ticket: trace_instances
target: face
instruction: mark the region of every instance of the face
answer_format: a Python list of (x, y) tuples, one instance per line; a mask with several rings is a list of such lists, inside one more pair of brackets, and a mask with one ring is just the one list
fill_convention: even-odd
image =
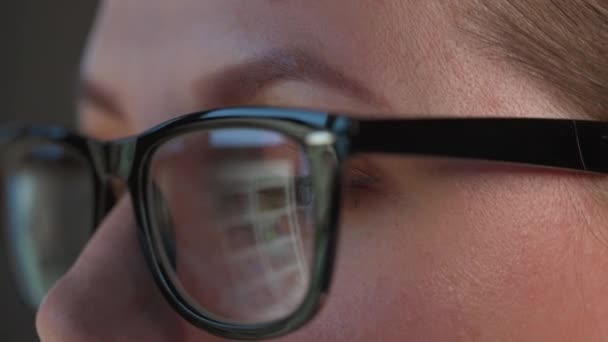
[[(608, 249), (605, 242), (606, 214), (601, 197), (589, 189), (589, 176), (478, 162), (371, 155), (360, 155), (345, 166), (340, 242), (332, 288), (323, 308), (308, 325), (280, 339), (288, 341), (406, 341), (580, 341), (603, 340), (608, 334), (608, 300), (604, 297), (608, 279)], [(365, 117), (486, 116), (567, 117), (543, 87), (505, 63), (488, 57), (458, 26), (457, 8), (443, 1), (284, 1), (182, 0), (178, 6), (161, 0), (103, 1), (84, 60), (82, 74), (87, 90), (79, 104), (82, 131), (95, 137), (107, 139), (135, 134), (178, 115), (223, 106), (259, 105), (301, 107), (346, 112)], [(156, 287), (141, 254), (128, 193), (102, 223), (74, 266), (49, 293), (39, 312), (37, 326), (42, 341), (85, 341), (137, 340), (154, 341), (212, 341), (220, 339), (188, 324), (168, 305)], [(168, 157), (158, 163), (181, 163)]]

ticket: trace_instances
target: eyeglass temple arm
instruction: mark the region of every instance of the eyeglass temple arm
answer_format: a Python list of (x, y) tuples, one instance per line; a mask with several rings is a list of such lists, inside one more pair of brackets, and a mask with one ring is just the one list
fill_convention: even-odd
[(545, 119), (475, 119), (423, 119), (401, 120), (368, 120), (354, 121), (351, 133), (350, 153), (364, 152), (389, 153), (462, 158), (519, 163), (608, 174), (608, 123), (577, 120)]

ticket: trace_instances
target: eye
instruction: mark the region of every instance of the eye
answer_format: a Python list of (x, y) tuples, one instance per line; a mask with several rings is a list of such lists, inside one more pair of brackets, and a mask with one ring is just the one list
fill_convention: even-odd
[(371, 208), (375, 205), (381, 205), (386, 199), (388, 194), (391, 190), (387, 178), (382, 171), (379, 165), (376, 164), (374, 158), (360, 157), (357, 157), (347, 162), (342, 172), (342, 201), (343, 205), (346, 210), (355, 210), (362, 207)]
[(357, 189), (363, 189), (367, 188), (369, 189), (375, 186), (377, 186), (380, 181), (379, 177), (377, 175), (373, 175), (370, 171), (366, 170), (363, 168), (355, 166), (350, 166), (345, 172), (344, 179), (345, 179), (344, 183), (348, 188)]

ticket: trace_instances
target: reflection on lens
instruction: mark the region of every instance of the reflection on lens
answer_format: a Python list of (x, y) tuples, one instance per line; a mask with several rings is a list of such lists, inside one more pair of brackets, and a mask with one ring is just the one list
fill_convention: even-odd
[(33, 306), (37, 306), (48, 290), (73, 264), (90, 235), (94, 221), (94, 191), (93, 174), (88, 163), (79, 153), (68, 146), (41, 140), (18, 141), (7, 147), (2, 160), (2, 214), (11, 246), (12, 258), (14, 262), (20, 288), (26, 299)]
[[(187, 296), (209, 315), (228, 322), (247, 324), (265, 323), (284, 318), (294, 312), (302, 302), (309, 288), (314, 244), (314, 229), (312, 201), (300, 201), (303, 193), (312, 193), (302, 188), (310, 176), (309, 166), (300, 146), (296, 141), (269, 130), (240, 128), (236, 129), (217, 129), (188, 134), (174, 139), (157, 150), (151, 164), (151, 189), (161, 189), (148, 192), (148, 201), (153, 208), (161, 202), (168, 208), (154, 211), (152, 221), (157, 232), (172, 231), (175, 257), (174, 277)], [(159, 212), (169, 213), (171, 219), (162, 218)]]

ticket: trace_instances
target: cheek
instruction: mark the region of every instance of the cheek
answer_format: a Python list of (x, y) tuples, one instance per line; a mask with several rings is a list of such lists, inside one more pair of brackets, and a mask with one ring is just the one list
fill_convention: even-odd
[[(423, 341), (523, 340), (528, 341), (589, 340), (578, 335), (594, 329), (585, 329), (588, 319), (581, 319), (584, 308), (581, 294), (590, 295), (590, 278), (580, 278), (581, 272), (598, 272), (591, 255), (584, 255), (582, 246), (586, 236), (580, 217), (574, 210), (577, 205), (576, 187), (561, 176), (489, 172), (485, 174), (443, 174), (435, 172), (426, 165), (418, 165), (406, 170), (396, 164), (387, 163), (386, 172), (380, 170), (378, 176), (384, 181), (366, 195), (347, 192), (342, 215), (340, 244), (333, 284), (327, 303), (311, 323), (278, 341), (368, 341), (375, 340), (398, 341), (404, 340)], [(188, 339), (197, 340), (202, 336), (200, 331), (193, 329)]]
[(576, 257), (581, 227), (574, 214), (564, 209), (572, 207), (567, 186), (551, 176), (510, 176), (495, 174), (483, 176), (436, 176), (422, 175), (408, 181), (400, 177), (391, 178), (392, 190), (383, 197), (374, 197), (375, 204), (362, 199), (357, 208), (344, 208), (341, 240), (334, 282), (327, 305), (314, 322), (293, 336), (306, 340), (333, 340), (349, 336), (351, 340), (403, 340), (404, 336), (416, 340), (438, 340), (447, 341), (505, 339), (516, 340), (557, 340), (575, 329), (581, 302), (571, 294), (580, 290), (577, 280), (575, 262), (585, 262)]

